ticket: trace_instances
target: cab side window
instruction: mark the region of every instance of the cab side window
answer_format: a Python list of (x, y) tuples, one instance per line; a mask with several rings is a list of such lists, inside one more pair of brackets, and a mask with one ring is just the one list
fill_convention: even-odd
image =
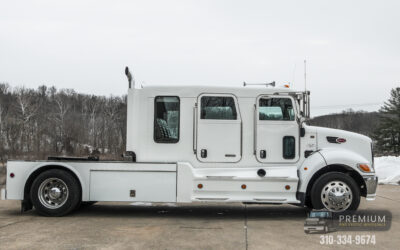
[(295, 115), (293, 107), (292, 100), (289, 98), (277, 98), (273, 97), (275, 98), (260, 98), (259, 101), (259, 120), (267, 120), (278, 121), (276, 120), (292, 121), (295, 119)]
[(218, 96), (202, 96), (201, 99), (201, 114), (200, 118), (203, 119), (227, 120), (237, 120), (237, 113), (235, 105), (234, 97)]
[(160, 143), (177, 143), (179, 140), (179, 130), (180, 108), (180, 102), (179, 97), (173, 96), (158, 96), (155, 98), (155, 102), (154, 106), (155, 108), (154, 115), (155, 113), (154, 122), (154, 138), (155, 142)]

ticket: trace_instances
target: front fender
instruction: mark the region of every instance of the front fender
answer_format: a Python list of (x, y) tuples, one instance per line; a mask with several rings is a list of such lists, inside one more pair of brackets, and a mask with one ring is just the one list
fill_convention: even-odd
[(325, 160), (328, 166), (329, 165), (340, 165), (349, 167), (356, 171), (361, 175), (365, 175), (365, 173), (360, 171), (357, 166), (357, 164), (362, 163), (367, 164), (372, 167), (372, 162), (363, 156), (355, 152), (343, 149), (333, 148), (327, 148), (319, 151), (319, 152)]
[(311, 179), (314, 174), (321, 169), (327, 165), (325, 160), (319, 152), (315, 152), (305, 160), (301, 166), (298, 170), (299, 179), (299, 183), (298, 192), (306, 193), (307, 186)]
[(325, 167), (335, 165), (342, 166), (348, 168), (357, 172), (362, 176), (367, 174), (362, 172), (358, 169), (357, 164), (362, 163), (366, 163), (371, 164), (366, 158), (358, 154), (351, 151), (339, 149), (331, 148), (326, 148), (328, 149), (323, 149), (313, 154), (308, 158), (303, 163), (299, 170), (299, 177), (300, 181), (299, 185), (298, 192), (306, 193), (309, 182), (316, 172)]

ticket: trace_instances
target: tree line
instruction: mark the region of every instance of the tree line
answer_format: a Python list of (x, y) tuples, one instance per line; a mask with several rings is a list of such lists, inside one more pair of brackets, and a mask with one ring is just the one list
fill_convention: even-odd
[[(22, 87), (14, 88), (5, 83), (0, 83), (0, 161), (4, 163), (8, 159), (44, 159), (51, 155), (83, 156), (94, 155), (109, 159), (118, 159), (125, 150), (126, 140), (126, 118), (127, 100), (126, 96), (97, 96), (77, 93), (73, 90), (42, 86), (36, 89), (31, 89)], [(400, 155), (400, 88), (396, 88), (391, 91), (391, 97), (378, 112), (367, 112), (348, 110), (338, 114), (325, 115), (311, 119), (308, 124), (347, 130), (366, 135), (374, 138), (375, 150), (378, 154)]]
[(104, 97), (77, 93), (70, 89), (57, 89), (53, 87), (40, 86), (37, 90), (22, 87), (14, 88), (5, 83), (0, 83), (0, 161), (4, 162), (8, 159), (14, 158), (23, 159), (45, 159), (50, 155), (61, 155), (76, 156), (99, 155), (113, 159), (119, 156), (125, 149), (126, 125), (126, 96), (120, 97), (116, 96)]
[(344, 111), (338, 114), (333, 114), (316, 117), (308, 121), (311, 125), (327, 127), (346, 130), (366, 135), (372, 138), (374, 143), (374, 152), (380, 155), (400, 155), (400, 86), (391, 90), (390, 97), (379, 110), (379, 112), (369, 112), (349, 110)]

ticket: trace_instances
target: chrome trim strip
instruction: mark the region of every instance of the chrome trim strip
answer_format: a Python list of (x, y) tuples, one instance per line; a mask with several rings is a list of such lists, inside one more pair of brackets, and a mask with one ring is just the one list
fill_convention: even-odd
[(227, 200), (230, 198), (195, 198), (195, 199), (203, 201), (210, 200), (214, 200), (212, 201), (216, 200), (214, 201), (223, 200)]
[(228, 179), (232, 179), (236, 177), (234, 176), (206, 176), (208, 180), (209, 179), (214, 179), (219, 180)]
[(253, 200), (257, 201), (261, 201), (276, 202), (280, 202), (288, 200), (286, 199), (267, 199), (255, 198)]
[(195, 107), (193, 107), (193, 150), (194, 154), (198, 155), (197, 154), (197, 104), (196, 102)]

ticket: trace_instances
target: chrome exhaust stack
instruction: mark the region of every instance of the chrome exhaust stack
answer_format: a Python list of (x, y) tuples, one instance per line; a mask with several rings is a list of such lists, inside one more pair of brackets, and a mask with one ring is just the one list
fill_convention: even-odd
[(129, 85), (129, 88), (132, 88), (132, 80), (133, 82), (133, 88), (135, 88), (135, 82), (130, 71), (128, 67), (126, 65), (125, 70), (125, 75), (127, 76)]

